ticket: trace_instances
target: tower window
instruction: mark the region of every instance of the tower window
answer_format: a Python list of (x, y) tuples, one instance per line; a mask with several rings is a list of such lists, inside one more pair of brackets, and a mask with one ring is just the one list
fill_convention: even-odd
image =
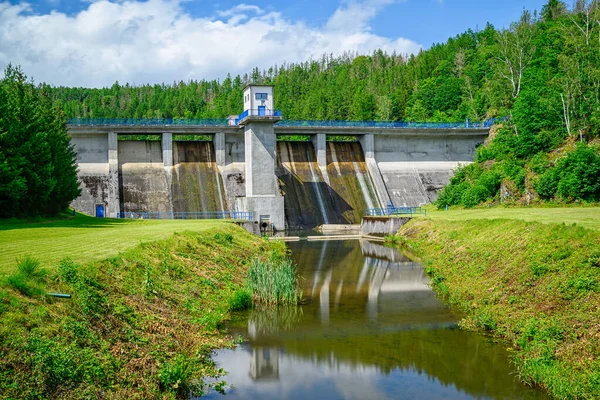
[(268, 94), (266, 93), (256, 93), (255, 95), (255, 99), (258, 100), (267, 100), (268, 98)]

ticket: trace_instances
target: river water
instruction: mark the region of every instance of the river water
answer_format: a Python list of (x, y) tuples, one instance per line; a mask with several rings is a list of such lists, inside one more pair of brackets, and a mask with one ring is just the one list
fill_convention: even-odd
[[(300, 275), (305, 303), (301, 307), (272, 310), (253, 310), (236, 316), (229, 327), (230, 335), (244, 338), (243, 344), (234, 349), (217, 351), (214, 358), (217, 365), (228, 372), (226, 399), (546, 399), (544, 395), (519, 383), (509, 362), (509, 355), (504, 347), (479, 334), (456, 329), (458, 318), (442, 305), (428, 286), (428, 279), (421, 266), (394, 249), (365, 241), (343, 241), (315, 242), (302, 241), (289, 244)], [(214, 391), (207, 396), (212, 399), (224, 398)]]

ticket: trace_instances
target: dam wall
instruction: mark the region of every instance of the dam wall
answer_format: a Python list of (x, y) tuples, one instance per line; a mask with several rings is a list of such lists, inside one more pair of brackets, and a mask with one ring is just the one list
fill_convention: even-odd
[(408, 206), (419, 206), (436, 200), (437, 194), (450, 180), (458, 166), (470, 163), (474, 160), (476, 147), (484, 140), (479, 136), (467, 136), (419, 135), (399, 137), (391, 135), (378, 135), (374, 143), (374, 157), (392, 203), (397, 207)]
[(217, 135), (215, 135), (215, 145), (217, 154), (222, 153), (221, 159), (218, 163), (218, 169), (222, 177), (226, 203), (229, 210), (239, 211), (237, 205), (237, 199), (245, 197), (246, 193), (245, 184), (245, 140), (243, 132), (233, 132), (223, 136), (222, 142), (219, 146), (217, 142)]
[(121, 208), (121, 212), (173, 212), (170, 190), (170, 167), (165, 167), (161, 142), (157, 141), (119, 141), (118, 153), (119, 171), (119, 181)]
[[(247, 134), (238, 126), (81, 126), (68, 126), (77, 155), (81, 196), (72, 203), (74, 209), (93, 215), (98, 204), (106, 206), (106, 216), (114, 217), (120, 212), (154, 212), (243, 211), (250, 203), (263, 200), (261, 193), (250, 193), (255, 199), (249, 202), (247, 192), (249, 167), (260, 168), (250, 174), (264, 174), (271, 162), (277, 189), (270, 197), (284, 195), (284, 205), (267, 203), (264, 214), (272, 214), (270, 208), (281, 206), (285, 212), (285, 225), (288, 229), (309, 228), (324, 224), (358, 224), (367, 208), (384, 208), (391, 202), (396, 206), (419, 206), (435, 200), (440, 189), (448, 183), (457, 166), (473, 162), (476, 148), (488, 135), (488, 129), (387, 129), (274, 126), (274, 135), (306, 135), (312, 140), (304, 142), (278, 141), (267, 159), (247, 164)], [(161, 141), (118, 141), (118, 134), (137, 135), (162, 134)], [(177, 135), (211, 135), (212, 142), (177, 142)], [(327, 141), (328, 136), (357, 136), (357, 141)], [(258, 150), (264, 145), (259, 137), (255, 144)], [(258, 189), (262, 180), (255, 180)]]
[(77, 155), (79, 186), (82, 194), (72, 202), (72, 208), (90, 215), (95, 215), (95, 208), (97, 204), (107, 205), (107, 211), (113, 216), (119, 209), (119, 189), (117, 155), (117, 134), (95, 133), (73, 136), (71, 140)]

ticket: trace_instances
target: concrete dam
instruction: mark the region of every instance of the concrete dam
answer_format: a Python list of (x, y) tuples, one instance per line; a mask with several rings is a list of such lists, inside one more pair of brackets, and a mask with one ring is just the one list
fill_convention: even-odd
[[(285, 224), (289, 229), (313, 227), (323, 224), (359, 223), (366, 209), (385, 207), (391, 202), (396, 206), (418, 206), (435, 200), (437, 193), (449, 180), (457, 166), (473, 161), (475, 148), (486, 138), (487, 130), (461, 134), (457, 132), (390, 132), (386, 134), (362, 133), (358, 142), (326, 142), (319, 150), (314, 144), (315, 140), (308, 142), (277, 141), (275, 174), (280, 192), (284, 198)], [(140, 141), (118, 140), (119, 129), (129, 135), (154, 133), (159, 127), (138, 127), (135, 131), (114, 126), (100, 127), (69, 126), (77, 154), (82, 195), (72, 204), (76, 210), (93, 215), (97, 204), (107, 204), (107, 216), (115, 217), (117, 213), (137, 212), (196, 212), (224, 210), (241, 211), (238, 199), (245, 197), (245, 147), (243, 134), (227, 127), (225, 132), (212, 132), (213, 141), (179, 141), (171, 133), (163, 135), (162, 141)], [(324, 129), (313, 128), (313, 137), (325, 136)], [(373, 141), (372, 151), (364, 152), (365, 141)], [(319, 164), (317, 151), (326, 155)], [(208, 128), (201, 128), (199, 134), (205, 135)], [(189, 134), (193, 127), (186, 127), (185, 134)]]
[[(283, 121), (268, 108), (255, 110), (245, 103), (246, 112), (228, 123), (218, 124), (187, 124), (169, 123), (145, 124), (126, 121), (103, 121), (99, 123), (71, 123), (68, 128), (77, 156), (81, 194), (72, 204), (76, 210), (92, 215), (98, 215), (100, 209), (107, 217), (147, 217), (151, 212), (155, 218), (197, 218), (209, 212), (221, 212), (223, 218), (234, 218), (237, 212), (247, 212), (256, 223), (266, 223), (278, 230), (310, 228), (325, 224), (358, 224), (367, 209), (423, 205), (435, 200), (438, 191), (448, 183), (456, 167), (473, 161), (476, 148), (484, 141), (489, 132), (489, 127), (468, 125), (449, 128), (371, 125), (361, 126), (350, 123), (331, 124), (308, 121)], [(120, 140), (119, 135), (157, 135), (161, 140)], [(253, 98), (251, 90), (268, 91), (269, 87), (250, 85), (248, 97)], [(200, 141), (178, 140), (180, 135), (202, 137)], [(287, 141), (290, 135), (300, 136), (308, 141)], [(329, 141), (340, 136), (352, 139), (345, 141)]]

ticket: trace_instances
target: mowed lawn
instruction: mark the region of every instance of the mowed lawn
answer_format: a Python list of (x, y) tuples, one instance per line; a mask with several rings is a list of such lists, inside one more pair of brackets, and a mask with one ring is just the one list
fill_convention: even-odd
[(61, 259), (68, 257), (78, 262), (84, 262), (105, 258), (116, 255), (120, 251), (133, 247), (141, 242), (156, 240), (167, 237), (176, 232), (187, 231), (199, 231), (212, 229), (227, 222), (219, 221), (189, 220), (131, 220), (99, 219), (83, 215), (78, 215), (72, 218), (37, 223), (9, 222), (0, 220), (0, 275), (10, 273), (15, 266), (17, 258), (23, 255), (31, 255), (40, 260), (43, 266), (52, 270)]
[(427, 216), (433, 219), (458, 220), (481, 219), (516, 219), (528, 221), (534, 221), (542, 223), (564, 223), (569, 225), (574, 224), (591, 229), (600, 230), (600, 207), (585, 207), (579, 208), (575, 207), (561, 208), (501, 208), (479, 209), (466, 209), (443, 211), (445, 210), (438, 210), (432, 207), (428, 207), (427, 212)]

